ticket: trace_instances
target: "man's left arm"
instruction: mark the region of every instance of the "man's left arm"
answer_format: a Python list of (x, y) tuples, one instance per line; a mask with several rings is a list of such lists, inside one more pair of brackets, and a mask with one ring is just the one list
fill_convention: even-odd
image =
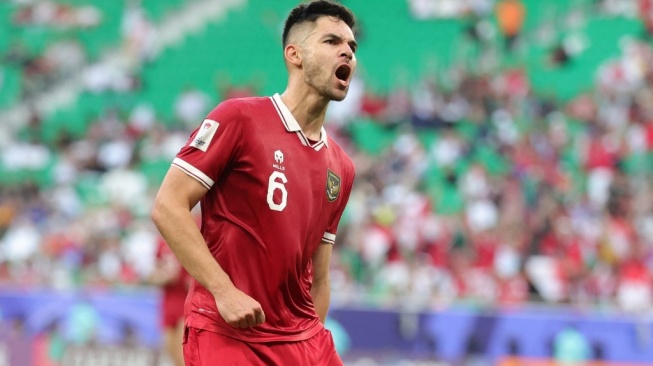
[(315, 252), (312, 259), (313, 265), (313, 280), (311, 289), (311, 293), (315, 309), (322, 323), (324, 324), (328, 312), (330, 301), (330, 288), (329, 265), (333, 244), (322, 242), (318, 247)]

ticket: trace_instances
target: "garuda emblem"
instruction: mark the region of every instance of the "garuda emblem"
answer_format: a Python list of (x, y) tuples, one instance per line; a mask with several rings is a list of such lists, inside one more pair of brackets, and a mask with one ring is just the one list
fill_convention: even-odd
[(327, 170), (326, 194), (329, 202), (333, 202), (338, 198), (341, 188), (341, 178), (333, 172), (331, 170)]

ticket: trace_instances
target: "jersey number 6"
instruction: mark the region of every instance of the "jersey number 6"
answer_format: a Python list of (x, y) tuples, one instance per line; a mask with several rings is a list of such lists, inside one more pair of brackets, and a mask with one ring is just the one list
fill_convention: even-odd
[[(269, 179), (267, 195), (267, 202), (271, 210), (282, 211), (286, 207), (287, 203), (287, 197), (288, 193), (284, 184), (287, 183), (287, 179), (284, 173), (278, 171), (274, 171), (270, 176)], [(274, 192), (279, 189), (281, 193), (281, 202), (277, 203), (274, 202)]]

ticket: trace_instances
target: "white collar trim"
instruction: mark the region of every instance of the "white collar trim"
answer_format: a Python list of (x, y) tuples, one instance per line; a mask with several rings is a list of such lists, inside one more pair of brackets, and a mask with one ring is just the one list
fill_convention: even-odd
[(296, 132), (300, 140), (305, 146), (309, 146), (317, 150), (321, 149), (322, 146), (328, 146), (328, 140), (326, 131), (323, 126), (321, 129), (320, 141), (312, 145), (304, 133), (296, 120), (288, 108), (282, 100), (279, 94), (275, 93), (271, 98), (273, 103), (286, 130), (290, 132)]

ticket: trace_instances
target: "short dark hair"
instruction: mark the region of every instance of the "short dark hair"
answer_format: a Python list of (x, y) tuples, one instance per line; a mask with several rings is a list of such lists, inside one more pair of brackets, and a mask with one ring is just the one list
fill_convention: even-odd
[(347, 24), (355, 32), (356, 20), (354, 14), (346, 7), (341, 4), (326, 0), (315, 0), (309, 2), (300, 4), (291, 10), (285, 22), (282, 37), (282, 43), (285, 48), (287, 42), (288, 34), (293, 26), (305, 22), (315, 22), (320, 16), (327, 16), (336, 17)]

